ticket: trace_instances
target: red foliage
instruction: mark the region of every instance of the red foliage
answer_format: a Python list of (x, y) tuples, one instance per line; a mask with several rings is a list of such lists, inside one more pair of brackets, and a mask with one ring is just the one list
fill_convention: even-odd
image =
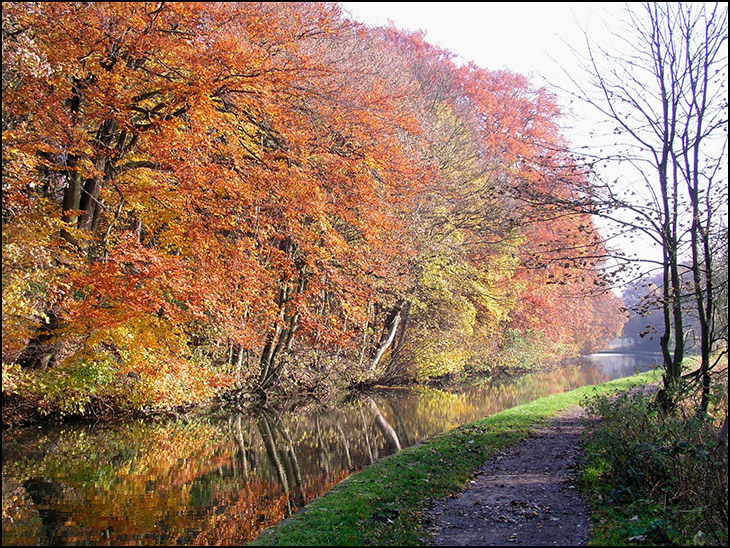
[[(503, 273), (500, 284), (524, 302), (514, 313), (513, 326), (537, 328), (562, 341), (577, 337), (574, 317), (589, 323), (592, 309), (573, 300), (569, 317), (565, 288), (577, 289), (582, 264), (573, 256), (556, 274), (533, 268), (537, 263), (560, 264), (563, 250), (597, 245), (595, 229), (585, 217), (552, 218), (559, 208), (539, 210), (520, 200), (524, 188), (566, 199), (584, 176), (569, 165), (556, 124), (559, 113), (553, 98), (518, 75), (453, 64), (450, 53), (427, 44), (422, 36), (389, 29), (367, 30), (343, 19), (336, 3), (55, 3), (4, 3), (3, 49), (4, 267), (7, 226), (8, 264), (21, 265), (2, 279), (9, 296), (2, 321), (13, 341), (4, 344), (4, 364), (14, 361), (52, 308), (63, 320), (55, 335), (75, 342), (64, 349), (71, 362), (103, 354), (115, 363), (121, 377), (131, 370), (154, 379), (181, 377), (203, 398), (205, 386), (231, 382), (229, 377), (189, 363), (201, 346), (213, 366), (232, 359), (219, 348), (241, 348), (264, 360), (266, 346), (289, 347), (294, 334), (308, 345), (354, 347), (361, 339), (372, 301), (386, 302), (410, 289), (435, 246), (486, 273), (500, 258), (517, 253), (528, 268)], [(29, 299), (28, 269), (35, 269), (45, 299)], [(21, 249), (18, 233), (29, 228), (38, 234), (37, 248)], [(460, 232), (445, 248), (447, 224)]]

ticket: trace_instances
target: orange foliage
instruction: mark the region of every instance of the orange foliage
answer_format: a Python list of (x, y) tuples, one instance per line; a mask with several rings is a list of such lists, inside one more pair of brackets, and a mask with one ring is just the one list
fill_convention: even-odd
[[(541, 272), (516, 268), (513, 256), (529, 266), (543, 249), (595, 243), (595, 228), (582, 217), (556, 221), (519, 200), (523, 186), (565, 197), (565, 177), (581, 181), (582, 174), (571, 171), (556, 124), (559, 113), (553, 98), (518, 75), (453, 64), (450, 53), (426, 44), (422, 36), (386, 29), (375, 32), (343, 19), (336, 3), (15, 3), (3, 5), (3, 365), (22, 364), (4, 373), (4, 389), (14, 390), (28, 382), (27, 369), (68, 371), (91, 362), (113, 376), (81, 374), (75, 386), (123, 406), (170, 405), (207, 397), (245, 376), (265, 381), (279, 351), (290, 351), (295, 343), (327, 349), (336, 347), (363, 356), (373, 312), (414, 289), (437, 257), (448, 255), (479, 283), (479, 298), (465, 295), (486, 319), (482, 332), (495, 333), (509, 324), (540, 329), (563, 341), (580, 336), (565, 325), (563, 294)], [(573, 316), (596, 313), (573, 300)]]

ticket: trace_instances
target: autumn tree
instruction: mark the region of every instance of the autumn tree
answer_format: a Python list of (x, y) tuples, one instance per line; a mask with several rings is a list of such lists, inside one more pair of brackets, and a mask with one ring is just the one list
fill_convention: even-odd
[[(3, 393), (25, 396), (38, 411), (83, 412), (94, 406), (137, 408), (205, 400), (220, 391), (267, 393), (282, 377), (361, 380), (418, 378), (457, 371), (503, 350), (515, 333), (540, 332), (565, 351), (585, 350), (595, 343), (587, 328), (600, 314), (597, 302), (574, 299), (582, 286), (597, 281), (589, 272), (598, 259), (570, 257), (568, 252), (602, 247), (588, 214), (565, 215), (522, 200), (518, 187), (570, 195), (571, 184), (586, 185), (584, 174), (563, 154), (554, 97), (514, 74), (455, 64), (450, 53), (427, 44), (421, 36), (390, 29), (367, 29), (345, 18), (335, 3), (15, 3), (3, 4)], [(566, 323), (566, 310), (586, 327), (583, 331)]]
[[(513, 344), (508, 329), (526, 334), (531, 330), (545, 334), (555, 343), (556, 355), (595, 347), (595, 341), (608, 335), (605, 329), (590, 330), (602, 316), (615, 318), (617, 306), (605, 307), (607, 300), (586, 299), (585, 285), (594, 289), (599, 263), (602, 257), (602, 241), (588, 215), (563, 210), (547, 211), (543, 203), (536, 206), (523, 200), (517, 188), (559, 188), (563, 193), (572, 191), (564, 179), (587, 181), (563, 151), (556, 121), (560, 114), (552, 95), (533, 87), (521, 76), (505, 72), (491, 72), (472, 65), (459, 67), (448, 52), (426, 43), (420, 33), (408, 34), (389, 28), (376, 31), (392, 53), (394, 68), (417, 83), (420, 92), (413, 98), (424, 133), (414, 148), (433, 166), (434, 176), (427, 181), (427, 192), (420, 195), (411, 212), (408, 225), (418, 251), (411, 263), (411, 286), (402, 291), (381, 335), (377, 361), (390, 345), (391, 356), (379, 373), (381, 379), (404, 374), (407, 367), (416, 375), (439, 375), (495, 361), (501, 347)], [(568, 329), (565, 313), (569, 307), (582, 312), (581, 329)], [(535, 295), (555, 294), (551, 301), (530, 302), (529, 295), (533, 290)], [(566, 284), (571, 275), (575, 281), (570, 292)], [(544, 274), (549, 261), (554, 270)], [(607, 330), (615, 333), (617, 324)]]
[[(113, 378), (136, 387), (145, 402), (170, 402), (211, 394), (210, 389), (228, 381), (206, 363), (218, 347), (229, 346), (239, 372), (245, 355), (252, 358), (248, 373), (263, 387), (280, 372), (278, 360), (296, 333), (322, 344), (334, 344), (348, 332), (346, 316), (355, 317), (376, 274), (385, 276), (403, 250), (398, 245), (396, 208), (410, 194), (415, 166), (399, 152), (397, 133), (409, 130), (409, 120), (373, 74), (363, 78), (354, 69), (325, 56), (345, 26), (334, 4), (85, 4), (5, 4), (3, 14), (3, 149), (4, 297), (4, 322), (11, 336), (4, 338), (4, 363), (67, 372), (72, 368), (93, 386)], [(44, 335), (65, 343), (63, 350), (51, 346)], [(203, 348), (205, 362), (195, 365), (196, 348)]]

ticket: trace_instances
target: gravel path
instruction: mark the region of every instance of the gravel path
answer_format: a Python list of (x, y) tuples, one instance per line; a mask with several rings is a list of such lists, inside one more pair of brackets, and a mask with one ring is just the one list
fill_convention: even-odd
[(571, 471), (581, 450), (581, 437), (588, 420), (581, 407), (575, 406), (560, 414), (546, 426), (536, 431), (528, 438), (487, 461), (475, 477), (460, 494), (435, 503), (425, 518), (435, 536), (434, 546), (579, 546), (587, 544), (589, 529), (589, 512), (571, 483)]

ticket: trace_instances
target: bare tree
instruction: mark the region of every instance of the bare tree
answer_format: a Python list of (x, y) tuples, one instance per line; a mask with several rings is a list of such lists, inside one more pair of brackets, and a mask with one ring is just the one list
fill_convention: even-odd
[(582, 78), (572, 78), (578, 97), (597, 109), (612, 127), (612, 148), (592, 157), (614, 170), (630, 166), (637, 177), (632, 186), (625, 186), (625, 180), (600, 181), (584, 195), (584, 201), (578, 205), (615, 222), (619, 231), (642, 233), (662, 249), (660, 264), (663, 282), (662, 309), (664, 324), (660, 340), (663, 357), (665, 408), (674, 408), (674, 393), (683, 376), (682, 363), (688, 344), (687, 309), (689, 304), (698, 318), (701, 364), (699, 371), (686, 375), (702, 381), (702, 411), (706, 411), (709, 400), (710, 371), (727, 349), (727, 326), (718, 321), (722, 308), (713, 257), (727, 255), (727, 4), (647, 3), (626, 8), (626, 28), (615, 32), (620, 47), (610, 50), (596, 45), (587, 37), (588, 48)]

